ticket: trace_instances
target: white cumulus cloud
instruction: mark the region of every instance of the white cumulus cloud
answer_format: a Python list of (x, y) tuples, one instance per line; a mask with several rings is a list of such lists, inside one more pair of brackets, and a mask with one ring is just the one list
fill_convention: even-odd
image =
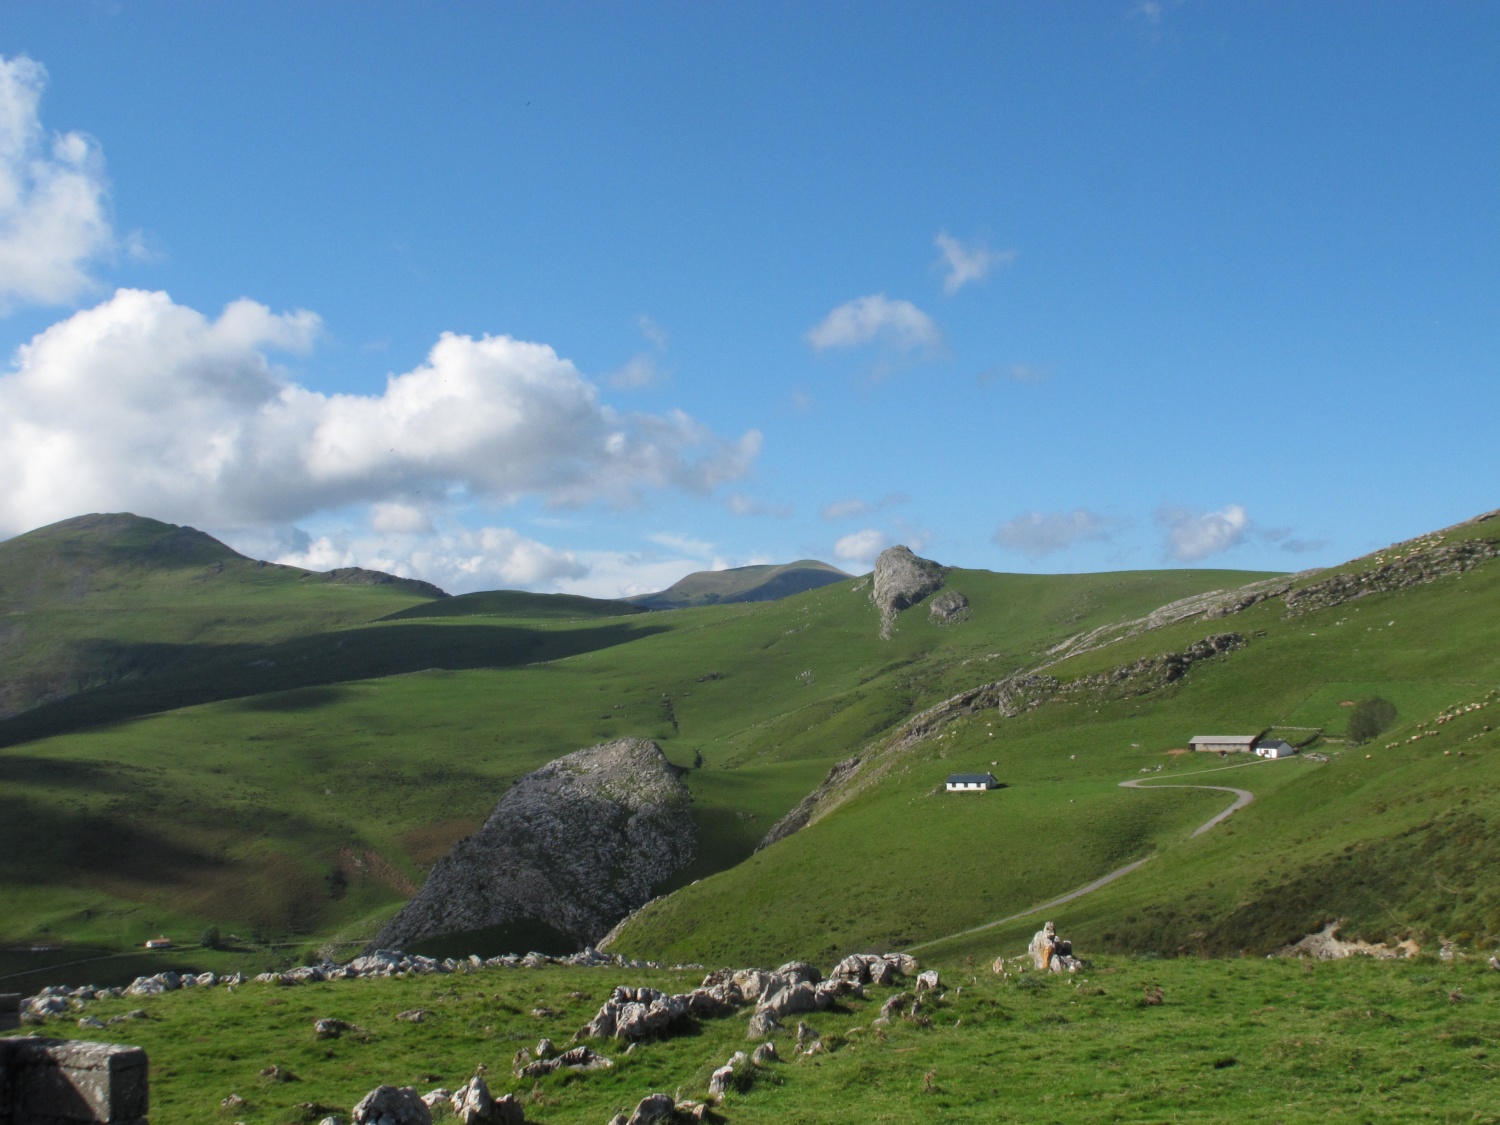
[(1169, 557), (1179, 562), (1194, 562), (1228, 550), (1244, 542), (1250, 527), (1249, 518), (1243, 506), (1232, 503), (1219, 511), (1200, 513), (1173, 506), (1164, 506), (1156, 512), (1156, 522), (1167, 531), (1166, 552)]
[(1017, 256), (1014, 250), (995, 251), (980, 243), (966, 244), (942, 231), (935, 237), (935, 243), (941, 253), (938, 265), (946, 270), (943, 289), (951, 296), (968, 283), (981, 281), (997, 266), (1007, 264)]
[(1107, 541), (1120, 521), (1079, 507), (1071, 512), (1027, 512), (1000, 525), (992, 538), (996, 544), (1034, 559), (1069, 548), (1080, 541)]
[(14, 533), (87, 511), (126, 510), (215, 528), (283, 523), (349, 504), (404, 501), (407, 496), (461, 493), (506, 503), (531, 494), (555, 505), (634, 501), (645, 488), (672, 487), (703, 493), (745, 474), (760, 450), (760, 433), (751, 430), (737, 440), (723, 439), (684, 413), (621, 413), (600, 402), (596, 387), (548, 346), (505, 337), (442, 335), (422, 365), (388, 378), (382, 394), (322, 394), (299, 384), (268, 355), (310, 348), (321, 326), (317, 315), (302, 311), (279, 315), (247, 299), (231, 303), (215, 321), (173, 301), (166, 293), (120, 290), (109, 300), (53, 325), (17, 350), (10, 372), (0, 375), (0, 534)]
[(0, 313), (25, 302), (47, 304), (70, 301), (93, 284), (86, 268), (91, 261), (114, 250), (115, 241), (107, 213), (107, 188), (99, 146), (90, 138), (78, 132), (47, 135), (37, 112), (46, 80), (45, 68), (29, 58), (0, 58)]
[(449, 530), (413, 538), (375, 527), (375, 535), (321, 535), (276, 555), (274, 561), (319, 571), (355, 565), (434, 583), (452, 594), (491, 589), (550, 589), (562, 581), (586, 578), (590, 569), (573, 552), (556, 549), (503, 527)]
[(834, 551), (836, 557), (845, 562), (867, 565), (872, 565), (877, 555), (891, 543), (889, 537), (881, 530), (871, 528), (858, 531), (842, 537), (835, 542)]
[(942, 334), (930, 317), (909, 301), (888, 299), (883, 293), (856, 298), (837, 307), (805, 335), (807, 341), (817, 352), (833, 348), (854, 348), (877, 341), (897, 350), (908, 352), (939, 346)]

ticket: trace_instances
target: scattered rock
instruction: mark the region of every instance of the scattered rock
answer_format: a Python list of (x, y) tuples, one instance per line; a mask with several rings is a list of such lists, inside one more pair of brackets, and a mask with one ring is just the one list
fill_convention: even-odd
[(943, 568), (935, 562), (915, 556), (907, 546), (897, 545), (882, 551), (876, 561), (871, 599), (881, 612), (881, 638), (889, 639), (899, 612), (917, 603), (943, 585)]
[(969, 602), (965, 595), (957, 591), (946, 591), (933, 598), (929, 605), (929, 620), (937, 626), (944, 627), (960, 624), (970, 619), (972, 615)]
[(715, 1098), (722, 1098), (730, 1088), (742, 1089), (748, 1086), (751, 1070), (750, 1058), (742, 1051), (737, 1051), (726, 1064), (713, 1071), (709, 1083), (709, 1094)]
[(453, 1113), (463, 1121), (464, 1125), (524, 1125), (524, 1109), (510, 1093), (500, 1098), (493, 1098), (483, 1078), (476, 1076), (451, 1096), (450, 1101)]
[(352, 1115), (354, 1125), (432, 1125), (431, 1111), (413, 1088), (382, 1085), (371, 1091), (353, 1108)]
[(650, 899), (653, 889), (692, 858), (696, 842), (694, 822), (687, 810), (692, 798), (654, 741), (623, 738), (569, 754), (520, 779), (500, 801), (480, 831), (460, 842), (434, 866), (420, 892), (379, 932), (378, 944), (398, 944), (447, 933), (525, 921), (541, 923), (580, 942), (597, 942), (621, 918)]
[(429, 1010), (421, 1009), (411, 1009), (397, 1014), (395, 1018), (398, 1020), (415, 1023), (420, 1023), (425, 1021), (427, 1017), (432, 1014)]
[(931, 969), (920, 973), (916, 980), (916, 991), (919, 996), (923, 990), (937, 990), (940, 986), (940, 977), (937, 970)]
[(781, 1025), (773, 1013), (759, 1009), (751, 1017), (747, 1031), (747, 1039), (765, 1039), (775, 1031), (780, 1029)]
[(440, 1103), (449, 1102), (453, 1095), (451, 1091), (445, 1088), (439, 1087), (422, 1096), (422, 1100), (430, 1109), (434, 1109)]
[(757, 1065), (763, 1065), (779, 1060), (774, 1042), (766, 1041), (757, 1046), (752, 1052), (751, 1057), (752, 1062)]
[(1415, 956), (1421, 948), (1409, 939), (1401, 942), (1392, 947), (1382, 943), (1371, 943), (1363, 941), (1346, 941), (1338, 938), (1337, 933), (1345, 920), (1339, 919), (1325, 925), (1322, 929), (1276, 951), (1275, 956), (1304, 956), (1322, 960), (1340, 959), (1357, 955), (1369, 956), (1378, 959), (1394, 959)]
[(653, 1093), (640, 1101), (625, 1125), (653, 1125), (671, 1122), (675, 1114), (676, 1105), (673, 1099), (665, 1093)]
[(291, 1082), (299, 1080), (290, 1070), (277, 1064), (273, 1064), (260, 1071), (260, 1076), (275, 1082)]
[(342, 1020), (331, 1018), (322, 1018), (315, 1022), (315, 1036), (319, 1039), (339, 1038), (344, 1033), (356, 1030), (355, 1026)]
[(1057, 936), (1054, 922), (1048, 921), (1034, 936), (1028, 949), (1035, 968), (1041, 971), (1062, 972), (1072, 972), (1084, 966), (1083, 962), (1073, 956), (1071, 942)]
[(231, 1093), (221, 1101), (221, 1108), (225, 1110), (234, 1111), (238, 1111), (244, 1107), (247, 1103), (241, 1096), (235, 1093)]
[(588, 1045), (580, 1045), (552, 1058), (543, 1058), (516, 1066), (514, 1073), (519, 1078), (535, 1078), (564, 1069), (576, 1071), (588, 1071), (613, 1067), (612, 1060), (598, 1054)]

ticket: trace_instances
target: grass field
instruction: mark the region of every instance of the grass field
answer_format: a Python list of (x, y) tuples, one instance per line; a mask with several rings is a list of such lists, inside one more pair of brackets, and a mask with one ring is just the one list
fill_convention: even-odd
[[(761, 1068), (749, 1090), (730, 1092), (721, 1113), (736, 1123), (881, 1121), (1150, 1122), (1499, 1121), (1495, 1042), (1500, 1029), (1500, 975), (1475, 963), (1175, 959), (1100, 957), (1076, 977), (994, 975), (986, 965), (993, 954), (1019, 952), (1013, 943), (992, 945), (971, 965), (961, 960), (942, 966), (946, 994), (923, 1011), (927, 1024), (899, 1018), (885, 1030), (869, 1027), (893, 987), (804, 1018), (821, 1036), (825, 1051), (799, 1058), (789, 1032), (775, 1037), (782, 1061)], [(92, 1004), (89, 1013), (104, 1017), (140, 1007), (149, 1017), (100, 1031), (80, 1031), (72, 1019), (51, 1021), (42, 1031), (140, 1044), (151, 1058), (152, 1122), (173, 1125), (229, 1118), (219, 1103), (233, 1093), (246, 1100), (231, 1116), (252, 1125), (314, 1120), (347, 1110), (378, 1083), (456, 1089), (482, 1065), (493, 1093), (515, 1091), (537, 1125), (597, 1125), (653, 1091), (703, 1099), (711, 1071), (747, 1044), (744, 1015), (700, 1022), (687, 1036), (642, 1044), (627, 1056), (613, 1041), (594, 1045), (616, 1064), (609, 1070), (520, 1081), (511, 1076), (511, 1056), (546, 1035), (564, 1047), (616, 984), (648, 984), (677, 992), (695, 986), (702, 974), (553, 968), (283, 987), (255, 985)], [(337, 1017), (362, 1029), (335, 1040), (315, 1039), (313, 1021)], [(394, 1018), (415, 1007), (433, 1013), (419, 1025)], [(279, 1082), (260, 1073), (274, 1064), (292, 1077)]]
[[(794, 955), (826, 962), (849, 950), (926, 944), (1032, 907), (1142, 857), (1144, 867), (1059, 912), (1062, 927), (1091, 949), (1182, 954), (1264, 952), (1342, 916), (1353, 934), (1480, 945), (1500, 938), (1500, 897), (1491, 888), (1500, 788), (1485, 710), (1425, 729), (1443, 707), (1486, 699), (1500, 681), (1500, 567), (1491, 561), (1465, 574), (1293, 616), (1275, 599), (1230, 616), (1151, 629), (1047, 668), (1064, 682), (1186, 647), (1211, 632), (1238, 631), (1247, 643), (1144, 695), (1106, 687), (1057, 697), (1008, 720), (990, 711), (962, 718), (885, 762), (878, 779), (799, 834), (755, 853), (763, 833), (849, 753), (870, 754), (902, 720), (957, 691), (1039, 664), (1063, 638), (1142, 615), (1173, 599), (1262, 577), (1204, 570), (1045, 577), (951, 571), (948, 585), (969, 596), (974, 619), (956, 628), (934, 627), (920, 607), (903, 614), (891, 641), (879, 641), (877, 614), (860, 582), (845, 581), (780, 601), (617, 616), (617, 603), (580, 604), (526, 595), (425, 600), (184, 670), (167, 669), (1, 723), (0, 816), (0, 942), (122, 952), (161, 929), (188, 943), (209, 923), (265, 946), (304, 949), (367, 938), (454, 840), (473, 830), (515, 777), (571, 750), (623, 734), (654, 737), (687, 773), (700, 831), (700, 854), (624, 932), (615, 949), (665, 960), (777, 962)], [(1262, 764), (1231, 775), (1258, 800), (1204, 837), (1189, 834), (1230, 799), (1201, 789), (1121, 790), (1119, 781), (1146, 775), (1166, 783), (1219, 763), (1174, 753), (1194, 733), (1274, 728), (1328, 757)], [(1397, 704), (1397, 726), (1371, 748), (1343, 743), (1349, 702), (1378, 693)], [(933, 947), (960, 958), (1036, 928), (1032, 918)], [(942, 793), (946, 773), (991, 770), (1007, 787), (981, 796)], [(0, 972), (27, 986), (54, 980), (30, 954), (0, 954)], [(57, 732), (26, 739), (25, 724), (51, 723)], [(1487, 524), (1448, 536), (1494, 535)], [(1340, 568), (1358, 576), (1380, 559)]]
[[(1215, 621), (1190, 621), (1137, 636), (1048, 669), (1063, 680), (1106, 670), (1231, 628), (1249, 638), (1248, 646), (1200, 665), (1167, 689), (1143, 695), (1100, 693), (1051, 701), (1010, 720), (988, 712), (964, 718), (900, 756), (881, 780), (802, 832), (654, 906), (630, 923), (614, 949), (684, 959), (794, 955), (825, 958), (854, 949), (925, 942), (1051, 899), (1137, 858), (1156, 857), (1138, 872), (1068, 907), (1060, 920), (1096, 948), (1184, 953), (1266, 952), (1341, 916), (1360, 934), (1500, 943), (1500, 917), (1493, 886), (1500, 811), (1500, 740), (1489, 730), (1495, 710), (1474, 711), (1441, 726), (1432, 725), (1443, 707), (1495, 700), (1500, 670), (1500, 568), (1492, 563), (1470, 573), (1288, 619), (1277, 600)], [(1252, 732), (1297, 726), (1330, 761), (1294, 759), (1237, 771), (1226, 784), (1249, 787), (1260, 799), (1214, 832), (1190, 840), (1189, 832), (1231, 798), (1201, 790), (1121, 791), (1117, 783), (1147, 770), (1164, 783), (1211, 764), (1179, 751), (1194, 733)], [(1343, 743), (1349, 699), (1388, 696), (1400, 709), (1396, 727), (1371, 747)], [(949, 772), (994, 772), (1007, 787), (987, 794), (945, 794), (941, 782)], [(1440, 733), (1412, 743), (1419, 722)], [(1025, 921), (996, 936), (1029, 932)]]
[[(479, 823), (514, 778), (560, 755), (613, 736), (654, 736), (677, 763), (706, 762), (688, 777), (700, 830), (700, 854), (677, 878), (682, 885), (744, 860), (770, 825), (820, 780), (830, 764), (900, 719), (981, 675), (999, 674), (1033, 660), (1061, 635), (1254, 576), (1212, 571), (1042, 577), (957, 571), (949, 581), (972, 598), (976, 620), (957, 629), (937, 629), (917, 610), (905, 616), (894, 640), (882, 643), (868, 594), (846, 581), (782, 601), (643, 614), (619, 603), (506, 593), (435, 600), (381, 587), (276, 586), (275, 605), (321, 597), (365, 599), (358, 615), (308, 618), (315, 630), (280, 638), (268, 626), (242, 643), (200, 647), (187, 665), (168, 664), (0, 721), (0, 902), (0, 943), (59, 943), (123, 951), (162, 930), (189, 942), (209, 923), (272, 944), (365, 938), (420, 882), (427, 866)], [(205, 561), (189, 551), (189, 565), (155, 577), (149, 567), (127, 568), (133, 583), (109, 595), (147, 615), (171, 616), (164, 600)], [(183, 602), (192, 621), (216, 603), (229, 630), (239, 585)], [(0, 976), (31, 970), (22, 987), (49, 979), (31, 954), (0, 954)], [(105, 595), (89, 593), (78, 610), (41, 598), (29, 613), (41, 620), (86, 611)], [(157, 601), (140, 593), (154, 581), (164, 585)]]

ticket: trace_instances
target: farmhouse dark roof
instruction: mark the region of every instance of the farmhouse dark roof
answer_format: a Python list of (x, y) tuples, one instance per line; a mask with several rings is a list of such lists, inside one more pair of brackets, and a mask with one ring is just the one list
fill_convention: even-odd
[(947, 784), (973, 784), (996, 781), (992, 773), (988, 773), (982, 774), (955, 774), (948, 776)]

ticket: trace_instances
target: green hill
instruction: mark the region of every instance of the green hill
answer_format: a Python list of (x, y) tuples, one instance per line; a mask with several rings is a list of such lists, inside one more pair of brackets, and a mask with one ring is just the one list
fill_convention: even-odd
[(700, 831), (700, 856), (679, 877), (684, 884), (745, 860), (767, 830), (852, 749), (982, 674), (998, 675), (1035, 661), (1062, 637), (1258, 576), (1206, 570), (1044, 577), (954, 570), (949, 583), (968, 594), (974, 618), (962, 626), (938, 629), (919, 608), (905, 614), (891, 641), (879, 640), (880, 617), (861, 584), (846, 581), (774, 602), (732, 604), (618, 618), (445, 618), (342, 623), (274, 645), (227, 651), (198, 665), (89, 691), (0, 723), (0, 781), (7, 806), (0, 817), (1, 942), (69, 942), (56, 960), (76, 959), (79, 947), (120, 950), (162, 928), (190, 938), (207, 926), (302, 942), (367, 935), (419, 883), (428, 864), (480, 822), (512, 779), (570, 750), (622, 734), (655, 737), (681, 765), (701, 753), (706, 765), (688, 775)]
[(754, 565), (715, 571), (693, 572), (664, 591), (625, 599), (644, 608), (656, 610), (674, 609), (706, 605), (772, 601), (841, 581), (851, 577), (843, 571), (816, 560), (800, 560), (792, 563), (777, 565)]
[(560, 594), (540, 594), (521, 591), (502, 590), (471, 593), (418, 604), (389, 614), (380, 620), (407, 620), (420, 618), (457, 617), (497, 617), (533, 620), (540, 619), (570, 619), (625, 616), (647, 612), (646, 608), (629, 602)]
[[(944, 938), (1047, 902), (1137, 859), (1152, 857), (1140, 870), (1049, 914), (1084, 948), (1179, 954), (1266, 953), (1340, 918), (1349, 936), (1487, 945), (1500, 942), (1500, 754), (1489, 708), (1500, 698), (1500, 518), (1492, 515), (1331, 570), (1268, 584), (1161, 627), (1104, 629), (1092, 652), (1061, 645), (1034, 682), (1020, 681), (864, 745), (860, 764), (819, 805), (810, 825), (736, 866), (653, 905), (628, 924), (613, 948), (674, 958), (754, 962), (792, 953), (820, 960), (849, 949), (922, 946), (925, 956), (954, 959), (1017, 947), (1043, 920), (1038, 914), (962, 937)], [(1194, 733), (1257, 732), (1268, 727), (1307, 743), (1307, 754), (1285, 761), (1225, 762), (1181, 750)], [(1118, 782), (1148, 773), (1152, 782), (1249, 787), (1258, 799), (1219, 828), (1194, 838), (1192, 831), (1231, 798), (1205, 789), (1121, 790)], [(1396, 703), (1393, 728), (1366, 746), (1347, 741), (1348, 703), (1376, 695)], [(1186, 666), (1153, 659), (1231, 631), (1238, 639), (1226, 652)], [(994, 772), (1008, 788), (982, 795), (943, 793), (948, 772)]]
[[(221, 651), (198, 648), (198, 662), (91, 689), (0, 722), (0, 942), (61, 944), (54, 961), (109, 955), (161, 929), (189, 939), (206, 925), (302, 947), (369, 936), (454, 840), (475, 829), (511, 781), (556, 756), (614, 736), (652, 736), (688, 774), (701, 850), (660, 899), (626, 924), (613, 947), (628, 954), (711, 963), (826, 962), (849, 950), (908, 946), (945, 965), (1018, 948), (1042, 918), (1025, 912), (1141, 859), (1141, 867), (1054, 912), (1081, 949), (1173, 955), (1266, 952), (1339, 918), (1347, 936), (1483, 945), (1500, 939), (1500, 885), (1491, 877), (1500, 825), (1500, 759), (1491, 720), (1500, 684), (1500, 520), (1493, 515), (1325, 571), (1286, 577), (1205, 570), (1045, 576), (949, 570), (948, 586), (969, 598), (970, 620), (940, 628), (919, 605), (903, 613), (886, 642), (865, 582), (845, 580), (781, 599), (615, 616), (622, 605), (502, 592), (436, 601), (377, 587), (337, 590), (365, 599), (366, 614), (317, 618), (302, 633), (266, 640), (291, 619), (247, 617), (247, 641), (222, 624)], [(1267, 731), (1305, 745), (1301, 757), (1252, 765), (1184, 751), (1193, 734)], [(1394, 725), (1366, 746), (1349, 743), (1350, 704), (1375, 696), (1395, 705)], [(1208, 833), (1192, 833), (1231, 799), (1207, 788), (1120, 789), (1127, 781), (1248, 788), (1256, 800)], [(995, 772), (1007, 788), (981, 795), (942, 792), (949, 772)], [(157, 630), (185, 630), (163, 598), (139, 611)], [(796, 807), (805, 826), (757, 851), (769, 831)], [(38, 959), (12, 954), (0, 966), (50, 980)], [(330, 592), (294, 575), (286, 590)], [(76, 970), (99, 979), (109, 963)]]
[(201, 531), (126, 514), (95, 514), (63, 521), (0, 543), (0, 718), (107, 685), (135, 681), (164, 671), (189, 669), (223, 654), (359, 622), (447, 595), (429, 584), (355, 568), (319, 573), (247, 559)]

